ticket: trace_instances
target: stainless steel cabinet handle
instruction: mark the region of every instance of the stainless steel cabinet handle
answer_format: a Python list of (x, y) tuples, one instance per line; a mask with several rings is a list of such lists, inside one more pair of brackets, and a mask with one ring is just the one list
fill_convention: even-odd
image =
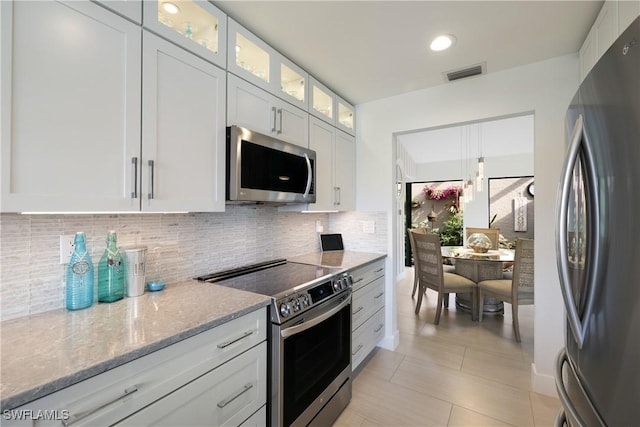
[(360, 346), (359, 344), (355, 351), (352, 352), (352, 356), (354, 355), (358, 352), (363, 348), (363, 345), (360, 344)]
[(380, 331), (384, 326), (383, 324), (379, 324), (379, 326), (373, 331), (376, 333)]
[(218, 349), (223, 349), (239, 341), (248, 337), (254, 333), (254, 331), (246, 331), (242, 335), (238, 337), (222, 343), (217, 345)]
[(227, 406), (227, 405), (235, 400), (248, 391), (252, 388), (253, 388), (253, 384), (249, 383), (244, 385), (242, 389), (234, 395), (218, 403), (217, 405), (219, 408), (223, 408)]
[(384, 267), (379, 269), (378, 269), (374, 271), (374, 273), (378, 273), (384, 271)]
[(374, 299), (377, 299), (384, 295), (384, 292), (381, 292), (381, 293), (375, 296)]
[[(600, 224), (599, 204), (599, 196), (595, 187), (597, 176), (593, 166), (593, 155), (587, 136), (584, 131), (583, 115), (579, 115), (573, 129), (567, 158), (561, 177), (561, 183), (558, 193), (556, 232), (557, 265), (560, 275), (560, 285), (571, 331), (578, 348), (582, 348), (586, 335), (587, 323), (592, 311), (595, 293), (595, 287), (599, 279), (601, 259), (600, 254), (600, 232), (590, 232), (593, 258), (591, 264), (591, 274), (585, 280), (586, 305), (583, 315), (584, 323), (580, 318), (572, 290), (569, 275), (569, 269), (567, 263), (568, 256), (567, 240), (567, 217), (569, 213), (569, 201), (570, 191), (573, 179), (573, 171), (580, 154), (580, 149), (583, 148), (585, 156), (586, 178), (589, 182), (585, 186), (590, 207), (589, 211), (591, 215), (589, 227), (593, 224)], [(588, 231), (595, 231), (590, 227)]]
[(352, 312), (352, 315), (354, 315), (363, 310), (365, 308), (362, 306), (360, 306), (356, 311)]
[(356, 280), (352, 283), (354, 284), (362, 281), (363, 279), (364, 278), (360, 278)]
[(154, 199), (154, 163), (153, 159), (148, 161), (149, 170), (150, 190), (148, 194), (148, 198), (149, 200)]
[(277, 134), (282, 134), (283, 124), (283, 111), (282, 109), (278, 109), (277, 112), (279, 116), (279, 129), (277, 130)]
[(337, 187), (337, 205), (341, 205), (341, 187)]
[(304, 194), (303, 193), (303, 198), (308, 198), (311, 187), (313, 176), (313, 172), (310, 159), (306, 153), (304, 153), (304, 157), (306, 161), (307, 167), (307, 183)]
[(136, 199), (138, 197), (137, 192), (137, 187), (138, 185), (137, 180), (137, 176), (138, 158), (136, 157), (132, 157), (131, 161), (132, 165), (132, 181), (133, 185), (132, 188), (131, 197), (132, 199)]
[(75, 414), (70, 414), (69, 418), (65, 420), (62, 420), (62, 423), (65, 427), (73, 424), (116, 402), (138, 391), (138, 387), (135, 385), (125, 389), (123, 394), (117, 397), (94, 408)]
[(273, 126), (271, 132), (276, 132), (276, 121), (277, 123), (276, 116), (276, 107), (272, 107), (273, 121)]

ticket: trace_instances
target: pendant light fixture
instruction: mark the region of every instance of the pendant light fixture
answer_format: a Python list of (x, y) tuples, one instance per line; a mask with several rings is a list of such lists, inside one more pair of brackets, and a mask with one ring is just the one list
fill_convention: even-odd
[(476, 177), (477, 191), (479, 192), (483, 192), (484, 170), (484, 158), (482, 154), (482, 127), (481, 129), (482, 124), (480, 123), (477, 128), (478, 130), (478, 161)]

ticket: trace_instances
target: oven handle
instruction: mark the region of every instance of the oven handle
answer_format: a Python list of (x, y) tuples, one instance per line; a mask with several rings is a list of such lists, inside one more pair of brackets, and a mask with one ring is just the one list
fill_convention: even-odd
[(297, 334), (307, 330), (315, 326), (331, 317), (338, 312), (351, 303), (350, 295), (343, 301), (337, 306), (322, 314), (306, 322), (284, 329), (280, 333), (282, 338), (286, 338)]

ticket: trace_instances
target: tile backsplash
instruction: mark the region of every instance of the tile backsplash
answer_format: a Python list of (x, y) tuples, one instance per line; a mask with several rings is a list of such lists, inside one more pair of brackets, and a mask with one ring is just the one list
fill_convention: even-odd
[(248, 205), (244, 206), (228, 205), (224, 213), (85, 215), (34, 215), (0, 214), (0, 321), (64, 307), (65, 273), (66, 266), (59, 263), (59, 236), (84, 231), (87, 237), (87, 246), (95, 268), (105, 248), (108, 229), (117, 231), (119, 247), (138, 245), (147, 246), (147, 280), (176, 281), (219, 270), (274, 258), (285, 258), (319, 250), (319, 241), (315, 223), (320, 220), (325, 232), (342, 233), (346, 250), (384, 253), (387, 245), (387, 222), (385, 213), (363, 213), (359, 212), (306, 214), (281, 212), (275, 207)]

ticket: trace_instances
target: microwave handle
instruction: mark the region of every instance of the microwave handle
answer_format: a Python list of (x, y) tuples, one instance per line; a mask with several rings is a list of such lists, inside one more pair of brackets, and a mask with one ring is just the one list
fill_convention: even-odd
[(310, 190), (312, 182), (313, 174), (313, 173), (310, 160), (307, 154), (305, 153), (304, 152), (304, 157), (306, 161), (307, 167), (307, 182), (304, 194), (303, 193), (303, 198), (307, 198), (309, 195)]

